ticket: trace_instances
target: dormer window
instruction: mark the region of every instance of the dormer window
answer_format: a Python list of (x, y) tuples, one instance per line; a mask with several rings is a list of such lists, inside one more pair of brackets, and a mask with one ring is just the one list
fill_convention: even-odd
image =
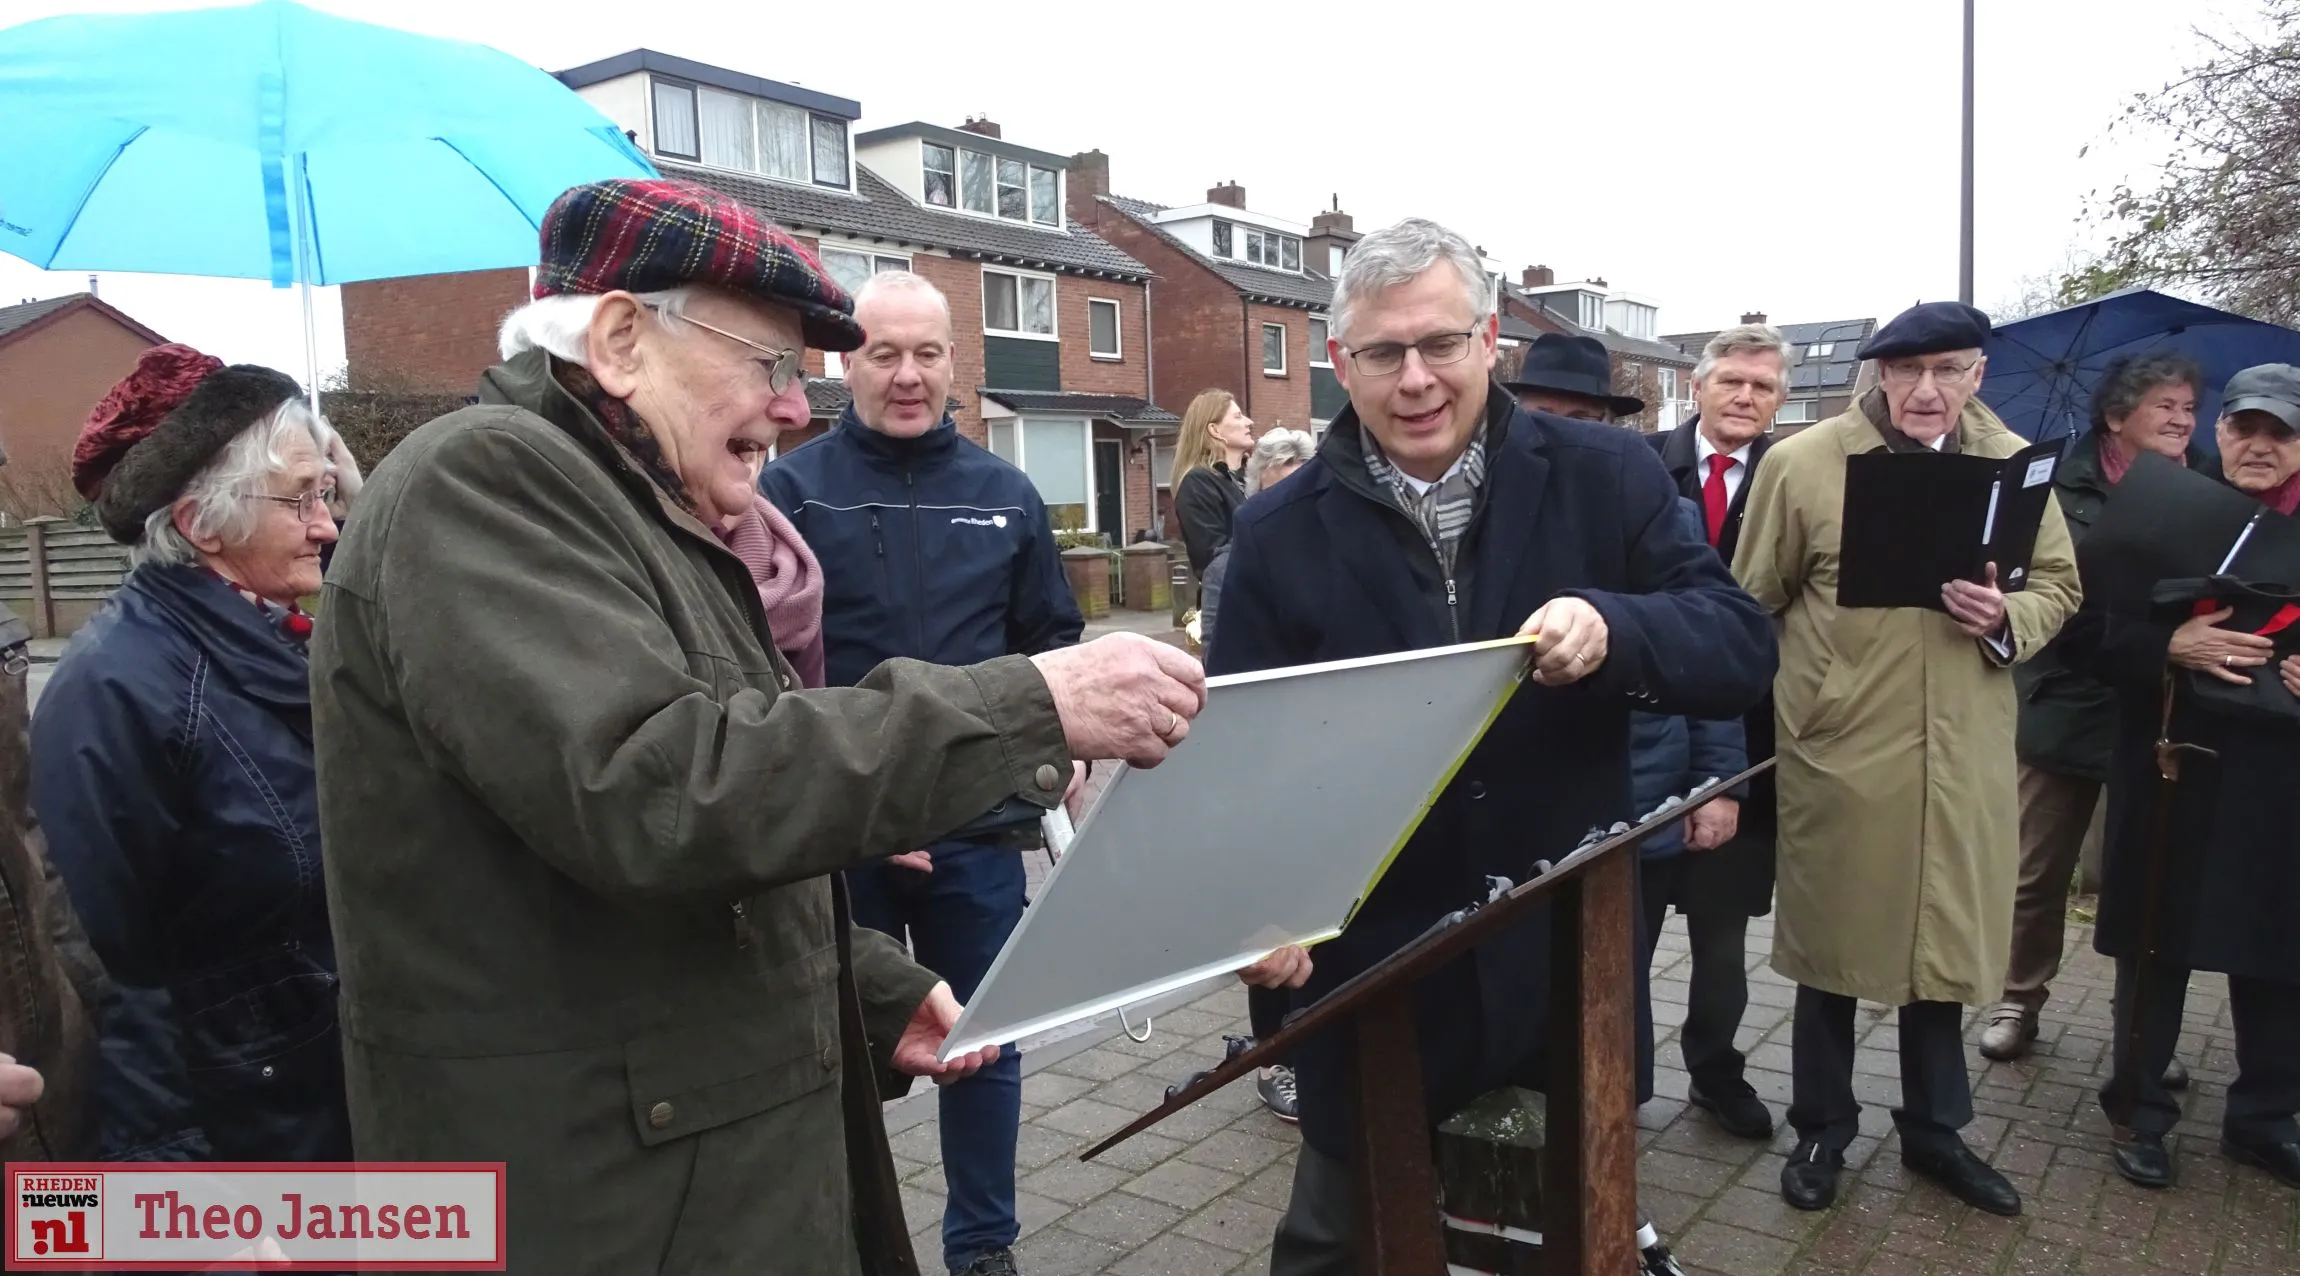
[(957, 161), (955, 148), (928, 143), (923, 145), (924, 197), (927, 204), (939, 207), (952, 208), (957, 206)]
[[(1302, 270), (1302, 241), (1295, 236), (1248, 226), (1240, 226), (1217, 218), (1212, 224), (1212, 248), (1214, 256), (1247, 261), (1252, 264), (1298, 273)], [(1242, 251), (1237, 250), (1242, 240)]]
[(789, 181), (843, 189), (850, 188), (848, 121), (838, 116), (809, 111), (801, 107), (712, 88), (658, 79), (653, 84), (655, 150), (662, 156)]
[(1060, 226), (1062, 214), (1058, 171), (990, 153), (926, 141), (922, 146), (922, 195), (928, 205), (955, 208), (971, 213), (1048, 226)]

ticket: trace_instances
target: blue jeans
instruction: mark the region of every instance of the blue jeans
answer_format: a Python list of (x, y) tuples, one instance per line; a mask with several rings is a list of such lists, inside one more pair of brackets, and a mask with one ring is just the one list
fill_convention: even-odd
[[(934, 867), (930, 874), (877, 862), (846, 872), (854, 922), (909, 942), (916, 961), (946, 980), (962, 1004), (971, 998), (1006, 939), (1024, 914), (1026, 875), (1022, 851), (1011, 847), (945, 841), (929, 848)], [(940, 1139), (947, 1194), (943, 1231), (945, 1263), (954, 1271), (985, 1251), (1010, 1246), (1017, 1240), (1015, 1157), (1020, 1116), (1021, 1062), (1019, 1053), (1007, 1047), (996, 1064), (939, 1091)]]

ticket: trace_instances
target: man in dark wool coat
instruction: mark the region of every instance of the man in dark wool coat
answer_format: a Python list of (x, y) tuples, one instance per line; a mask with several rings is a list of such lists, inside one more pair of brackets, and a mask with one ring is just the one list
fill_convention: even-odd
[[(1243, 973), (1252, 984), (1302, 984), (1307, 1002), (1377, 962), (1480, 893), (1488, 873), (1523, 879), (1534, 859), (1566, 853), (1590, 827), (1630, 816), (1629, 721), (1632, 708), (1716, 718), (1741, 715), (1766, 692), (1776, 665), (1772, 624), (1678, 516), (1676, 489), (1653, 451), (1635, 432), (1523, 410), (1491, 377), (1498, 332), (1492, 286), (1473, 247), (1454, 231), (1414, 218), (1367, 236), (1349, 254), (1337, 281), (1329, 353), (1352, 402), (1331, 424), (1316, 458), (1281, 486), (1247, 501), (1235, 521), (1222, 616), (1207, 667), (1226, 673), (1385, 654), (1538, 632), (1533, 678), (1486, 735), (1342, 935), (1309, 954), (1286, 949)], [(1538, 915), (1447, 966), (1417, 988), (1427, 1112), (1440, 1120), (1498, 1084), (1544, 1087), (1548, 920)], [(1273, 1254), (1273, 1276), (1352, 1271), (1356, 1226), (1341, 1042), (1331, 1033), (1306, 1045), (1296, 1059), (1303, 1148)]]

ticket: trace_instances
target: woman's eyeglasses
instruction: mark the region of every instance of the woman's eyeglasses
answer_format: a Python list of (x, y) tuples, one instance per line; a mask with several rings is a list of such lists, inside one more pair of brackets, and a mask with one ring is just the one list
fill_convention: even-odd
[(314, 490), (309, 490), (292, 497), (263, 494), (256, 494), (251, 498), (287, 506), (293, 509), (299, 522), (309, 524), (315, 520), (315, 515), (333, 503), (336, 497), (336, 490), (332, 485)]

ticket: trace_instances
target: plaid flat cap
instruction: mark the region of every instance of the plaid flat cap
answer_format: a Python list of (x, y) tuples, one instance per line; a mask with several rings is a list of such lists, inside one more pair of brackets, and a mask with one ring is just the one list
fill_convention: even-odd
[(806, 344), (827, 351), (851, 351), (863, 344), (864, 332), (852, 317), (853, 300), (803, 245), (735, 200), (696, 184), (671, 180), (614, 179), (575, 186), (554, 200), (541, 225), (541, 263), (532, 295), (538, 299), (555, 295), (597, 295), (616, 290), (643, 293), (699, 284), (716, 285), (800, 311)]

